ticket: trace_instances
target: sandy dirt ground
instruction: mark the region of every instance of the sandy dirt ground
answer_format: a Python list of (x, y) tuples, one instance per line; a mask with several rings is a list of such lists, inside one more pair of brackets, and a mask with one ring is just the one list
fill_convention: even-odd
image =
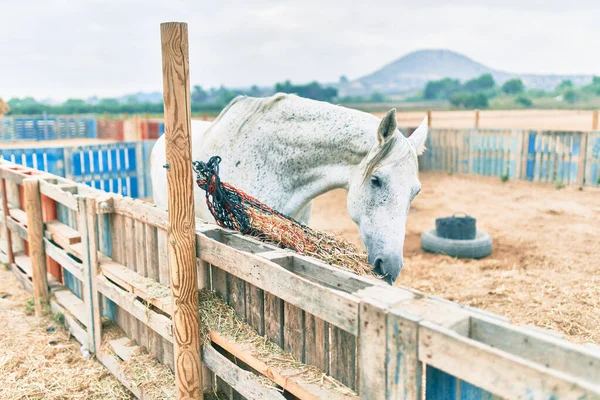
[[(593, 118), (592, 111), (584, 110), (488, 110), (480, 112), (479, 128), (496, 128), (500, 129), (513, 128), (542, 129), (551, 130), (591, 130)], [(444, 128), (473, 128), (475, 123), (475, 111), (432, 111), (432, 126)], [(416, 127), (425, 117), (426, 113), (422, 111), (410, 112), (397, 112), (397, 118), (400, 127)], [(374, 113), (381, 118), (385, 113)]]
[[(579, 191), (575, 188), (557, 189), (553, 186), (513, 181), (503, 183), (497, 178), (462, 176), (426, 172), (421, 174), (422, 191), (415, 200), (409, 214), (405, 247), (405, 266), (395, 285), (408, 286), (455, 301), (509, 317), (512, 322), (520, 325), (531, 324), (560, 332), (574, 342), (600, 342), (600, 242), (600, 190), (594, 189)], [(463, 260), (424, 252), (420, 247), (420, 236), (423, 231), (435, 228), (435, 219), (463, 211), (476, 218), (478, 229), (486, 231), (492, 236), (494, 248), (492, 255), (480, 260)], [(346, 212), (346, 191), (337, 189), (316, 199), (311, 226), (340, 234), (349, 241), (361, 245), (357, 229)]]
[[(592, 129), (593, 115), (591, 110), (481, 110), (479, 117), (479, 128), (511, 129), (509, 128), (576, 131), (580, 130), (587, 131)], [(471, 110), (465, 111), (432, 111), (432, 126), (442, 128), (473, 128), (475, 123), (475, 112)], [(398, 111), (397, 116), (399, 127), (417, 127), (426, 115), (426, 111)], [(386, 113), (373, 113), (380, 118)], [(211, 116), (206, 119), (212, 121), (217, 117)], [(198, 116), (196, 119), (201, 120)]]
[(90, 359), (83, 357), (79, 343), (69, 336), (68, 332), (50, 317), (38, 318), (32, 315), (32, 303), (27, 304), (31, 297), (22, 287), (11, 271), (0, 265), (0, 399), (6, 400), (27, 399), (135, 399), (102, 365)]

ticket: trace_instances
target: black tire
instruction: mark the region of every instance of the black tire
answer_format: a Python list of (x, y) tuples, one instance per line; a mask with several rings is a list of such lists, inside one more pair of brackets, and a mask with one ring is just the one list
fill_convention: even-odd
[(488, 256), (492, 251), (492, 238), (486, 233), (481, 231), (477, 232), (475, 239), (471, 240), (458, 240), (442, 238), (438, 237), (435, 229), (423, 232), (421, 239), (421, 245), (422, 249), (429, 252), (448, 255), (452, 257), (463, 258), (472, 258), (476, 259)]

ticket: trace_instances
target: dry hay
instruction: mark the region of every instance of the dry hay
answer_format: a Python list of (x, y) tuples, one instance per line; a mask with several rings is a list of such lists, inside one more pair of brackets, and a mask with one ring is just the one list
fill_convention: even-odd
[(365, 275), (376, 276), (368, 262), (366, 253), (347, 241), (325, 232), (319, 231), (309, 227), (275, 210), (244, 192), (227, 183), (219, 181), (219, 169), (220, 157), (214, 155), (207, 163), (201, 162), (194, 162), (194, 169), (197, 174), (197, 185), (206, 192), (207, 205), (212, 215), (220, 226), (254, 236), (265, 242), (274, 244), (313, 257), (331, 265), (351, 271), (359, 275)]
[[(176, 398), (176, 394), (175, 378), (171, 370), (165, 365), (158, 362), (155, 357), (149, 354), (143, 346), (140, 346), (132, 352), (131, 356), (128, 360), (120, 361), (121, 372), (137, 387), (143, 390), (146, 399), (172, 399)], [(101, 351), (106, 351), (114, 357), (118, 359), (117, 355), (109, 342), (127, 336), (113, 321), (107, 321), (103, 323), (103, 330)], [(136, 345), (135, 341), (131, 340), (127, 345)]]
[(316, 230), (305, 226), (299, 226), (296, 222), (270, 214), (253, 212), (250, 219), (252, 227), (259, 233), (254, 235), (264, 242), (274, 244), (282, 248), (297, 250), (301, 254), (312, 257), (333, 266), (338, 267), (362, 275), (377, 276), (372, 270), (372, 266), (368, 265), (366, 253), (344, 239), (325, 232)]
[(8, 400), (15, 399), (134, 399), (133, 395), (125, 388), (100, 364), (92, 359), (83, 357), (81, 347), (58, 322), (53, 320), (51, 315), (40, 318), (24, 314), (30, 296), (17, 282), (12, 273), (0, 267), (0, 398)]
[[(265, 363), (271, 371), (275, 371), (284, 376), (290, 376), (292, 370), (294, 377), (307, 383), (324, 383), (344, 394), (355, 394), (351, 390), (316, 367), (311, 365), (304, 364), (272, 342), (265, 336), (261, 336), (251, 327), (238, 318), (233, 308), (228, 305), (226, 301), (210, 290), (202, 289), (199, 293), (199, 305), (202, 342), (206, 345), (210, 344), (210, 331), (217, 332), (227, 338), (232, 339), (237, 343), (252, 345), (253, 355)], [(273, 382), (266, 378), (261, 376), (261, 381), (266, 386), (273, 386)]]

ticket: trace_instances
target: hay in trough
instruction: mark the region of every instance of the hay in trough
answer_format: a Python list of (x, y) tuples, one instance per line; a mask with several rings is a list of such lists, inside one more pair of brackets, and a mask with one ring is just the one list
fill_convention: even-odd
[[(135, 386), (143, 390), (146, 399), (176, 399), (175, 377), (171, 370), (165, 365), (160, 363), (141, 346), (131, 353), (131, 358), (119, 362), (123, 373)], [(126, 336), (123, 330), (111, 321), (106, 321), (103, 325), (102, 345), (100, 350), (109, 352), (113, 357), (117, 358), (118, 356), (110, 344), (110, 341), (121, 338)], [(135, 345), (135, 341), (131, 340), (131, 345)]]
[[(290, 371), (294, 371), (294, 377), (307, 383), (326, 383), (343, 394), (355, 394), (352, 391), (336, 380), (327, 375), (317, 367), (305, 364), (298, 360), (292, 355), (283, 350), (265, 336), (261, 336), (251, 327), (238, 318), (234, 309), (227, 304), (225, 300), (215, 293), (203, 288), (199, 293), (200, 326), (202, 341), (205, 345), (210, 344), (210, 332), (213, 331), (233, 340), (239, 344), (251, 344), (254, 350), (253, 355), (265, 363), (269, 369), (277, 372), (284, 376), (289, 375)], [(274, 383), (265, 377), (262, 381), (265, 386), (273, 386)]]
[(227, 183), (221, 182), (218, 175), (221, 158), (215, 155), (207, 163), (201, 162), (194, 162), (194, 168), (197, 174), (197, 183), (199, 187), (206, 191), (206, 199), (210, 212), (220, 226), (254, 236), (265, 242), (273, 243), (283, 248), (294, 250), (302, 254), (313, 257), (327, 263), (353, 272), (359, 275), (377, 276), (367, 261), (367, 255), (352, 244), (331, 234), (319, 231), (302, 224), (290, 217), (276, 211), (252, 197)]

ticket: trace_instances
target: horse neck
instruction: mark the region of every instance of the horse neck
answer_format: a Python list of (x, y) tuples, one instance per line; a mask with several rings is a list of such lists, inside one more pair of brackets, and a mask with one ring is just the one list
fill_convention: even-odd
[[(379, 120), (373, 115), (332, 105), (327, 105), (302, 111), (295, 107), (290, 107), (289, 111), (292, 116), (287, 129), (278, 129), (276, 143), (280, 143), (286, 154), (287, 162), (291, 171), (286, 175), (291, 177), (291, 189), (296, 199), (297, 206), (301, 207), (314, 198), (328, 191), (338, 188), (348, 188), (350, 179), (361, 162), (376, 143), (376, 134)], [(285, 106), (282, 112), (285, 121), (286, 110)]]

